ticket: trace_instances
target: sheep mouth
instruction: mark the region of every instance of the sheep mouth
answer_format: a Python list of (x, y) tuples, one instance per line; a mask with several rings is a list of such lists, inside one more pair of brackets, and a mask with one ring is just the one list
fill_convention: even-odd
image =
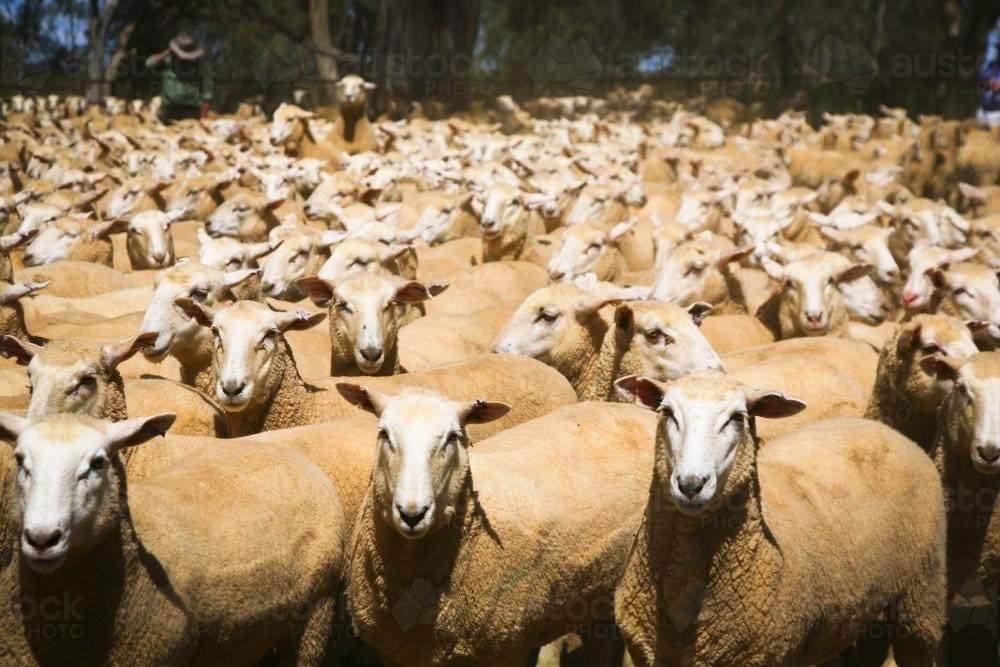
[(486, 239), (492, 239), (498, 237), (501, 233), (502, 229), (498, 226), (483, 226), (482, 229), (482, 237)]
[(242, 411), (249, 405), (249, 394), (245, 392), (232, 396), (227, 395), (220, 391), (216, 391), (216, 398), (222, 408), (229, 412), (237, 413)]
[(994, 475), (1000, 472), (1000, 460), (996, 460), (992, 462), (988, 462), (978, 456), (972, 456), (973, 462), (973, 466), (979, 474)]
[(142, 352), (145, 358), (149, 361), (155, 363), (159, 363), (165, 360), (171, 349), (172, 341), (172, 337), (166, 337), (165, 341), (161, 343), (158, 339), (152, 344), (144, 348)]
[(39, 553), (30, 545), (22, 544), (22, 555), (31, 569), (39, 573), (46, 574), (52, 573), (59, 569), (67, 558), (68, 550), (64, 548), (54, 551), (46, 550), (45, 554)]
[(676, 505), (681, 512), (688, 515), (696, 515), (702, 513), (708, 505), (709, 500), (699, 497), (692, 499), (684, 497), (679, 494), (674, 494), (673, 498)]

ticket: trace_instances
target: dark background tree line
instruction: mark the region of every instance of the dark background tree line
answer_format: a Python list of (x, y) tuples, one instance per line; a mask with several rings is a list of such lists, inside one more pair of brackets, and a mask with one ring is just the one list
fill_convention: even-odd
[[(207, 60), (219, 84), (217, 107), (230, 108), (246, 98), (271, 106), (297, 89), (306, 91), (314, 102), (328, 101), (332, 82), (346, 73), (358, 73), (380, 84), (382, 100), (442, 100), (458, 108), (506, 92), (519, 99), (540, 95), (603, 93), (621, 85), (629, 90), (648, 83), (662, 95), (681, 98), (727, 95), (777, 108), (807, 99), (812, 107), (832, 110), (872, 110), (880, 103), (904, 105), (914, 111), (966, 115), (975, 107), (974, 65), (982, 53), (986, 33), (1000, 14), (1000, 0), (860, 0), (834, 4), (826, 0), (778, 0), (773, 3), (748, 3), (731, 0), (656, 0), (209, 0), (0, 0), (0, 30), (22, 46), (22, 59), (52, 67), (42, 92), (81, 93), (96, 101), (105, 95), (142, 96), (155, 93), (155, 81), (141, 65), (145, 55), (164, 49), (169, 38), (182, 28), (196, 32), (206, 46)], [(15, 93), (20, 81), (5, 67), (0, 93)]]

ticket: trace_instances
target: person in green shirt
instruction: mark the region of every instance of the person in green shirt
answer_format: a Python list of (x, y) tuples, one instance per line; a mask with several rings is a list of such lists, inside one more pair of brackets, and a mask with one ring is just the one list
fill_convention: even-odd
[(179, 120), (205, 118), (210, 108), (214, 85), (210, 69), (202, 59), (203, 50), (196, 40), (188, 33), (182, 32), (170, 40), (168, 49), (147, 58), (146, 66), (160, 75), (162, 84), (160, 89), (161, 103), (160, 118), (166, 125)]

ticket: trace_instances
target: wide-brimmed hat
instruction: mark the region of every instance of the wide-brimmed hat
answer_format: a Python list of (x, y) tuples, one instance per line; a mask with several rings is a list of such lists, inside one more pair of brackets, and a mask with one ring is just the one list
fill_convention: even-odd
[(193, 36), (185, 32), (181, 32), (169, 41), (169, 48), (174, 55), (183, 60), (198, 60), (203, 54), (203, 50)]

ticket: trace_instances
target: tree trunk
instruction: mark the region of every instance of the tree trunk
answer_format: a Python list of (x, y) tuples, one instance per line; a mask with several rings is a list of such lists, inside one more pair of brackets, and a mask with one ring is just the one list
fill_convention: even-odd
[(106, 0), (105, 5), (101, 9), (99, 0), (90, 0), (89, 7), (89, 40), (87, 54), (87, 76), (86, 95), (88, 102), (93, 104), (98, 103), (109, 94), (110, 87), (105, 78), (105, 72), (104, 61), (106, 52), (108, 32), (112, 18), (120, 0)]
[(333, 102), (335, 82), (339, 79), (339, 73), (337, 60), (334, 54), (330, 31), (329, 0), (310, 0), (309, 8), (310, 37), (315, 49), (315, 55), (320, 88), (320, 98), (323, 103)]
[(129, 54), (127, 47), (133, 33), (137, 24), (134, 22), (129, 22), (121, 30), (118, 37), (115, 51), (110, 58), (104, 78), (104, 82), (102, 94), (107, 96), (112, 94), (112, 86), (122, 73), (122, 66)]

